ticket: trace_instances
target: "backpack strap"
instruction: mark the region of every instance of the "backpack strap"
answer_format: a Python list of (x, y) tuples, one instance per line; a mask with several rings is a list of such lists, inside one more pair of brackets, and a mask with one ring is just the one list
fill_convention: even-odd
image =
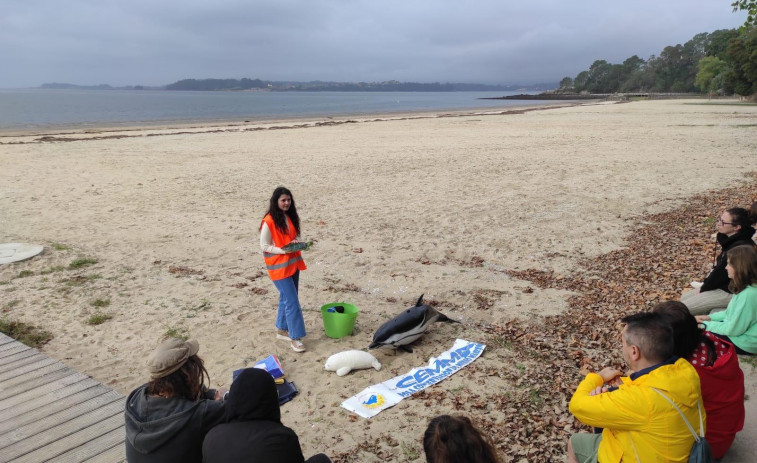
[(704, 437), (703, 427), (703, 423), (701, 409), (701, 398), (697, 403), (698, 410), (699, 416), (699, 424), (700, 432), (698, 435), (684, 415), (679, 407), (665, 394), (655, 388), (651, 388), (655, 391), (668, 401), (678, 412), (697, 442)]

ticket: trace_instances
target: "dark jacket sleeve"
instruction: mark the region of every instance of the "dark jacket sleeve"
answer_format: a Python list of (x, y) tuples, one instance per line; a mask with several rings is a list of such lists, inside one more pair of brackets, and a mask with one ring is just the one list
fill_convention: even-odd
[(205, 400), (198, 411), (201, 416), (198, 417), (201, 424), (201, 428), (202, 436), (204, 437), (210, 429), (219, 424), (223, 423), (225, 420), (225, 412), (224, 401)]
[(710, 273), (703, 282), (700, 292), (704, 292), (719, 289), (729, 293), (731, 292), (728, 287), (730, 283), (730, 279), (727, 274), (726, 268), (727, 262), (727, 251), (738, 246), (754, 246), (754, 242), (750, 239), (736, 239), (736, 240), (728, 244), (726, 249), (723, 250), (718, 257), (715, 265)]
[(727, 259), (725, 256), (725, 251), (718, 257), (718, 261), (709, 274), (703, 282), (700, 292), (713, 291), (711, 290), (720, 289), (727, 292), (731, 292), (728, 288), (730, 281), (725, 268), (727, 263)]

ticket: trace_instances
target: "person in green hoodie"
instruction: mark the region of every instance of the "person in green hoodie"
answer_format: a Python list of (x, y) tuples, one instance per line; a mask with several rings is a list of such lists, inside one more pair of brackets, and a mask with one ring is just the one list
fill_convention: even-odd
[(739, 246), (729, 250), (726, 270), (731, 281), (729, 288), (734, 295), (728, 305), (725, 311), (717, 312), (707, 315), (700, 315), (696, 317), (697, 321), (703, 324), (705, 329), (726, 340), (730, 341), (735, 347), (738, 354), (757, 355), (757, 250), (752, 246)]
[(146, 463), (169, 462), (202, 463), (202, 444), (205, 436), (212, 427), (224, 421), (225, 409), (223, 398), (225, 391), (209, 389), (204, 384), (208, 374), (201, 358), (197, 356), (199, 345), (195, 340), (170, 339), (159, 346), (148, 359), (151, 380), (130, 393), (127, 399), (125, 412), (126, 454), (128, 463)]

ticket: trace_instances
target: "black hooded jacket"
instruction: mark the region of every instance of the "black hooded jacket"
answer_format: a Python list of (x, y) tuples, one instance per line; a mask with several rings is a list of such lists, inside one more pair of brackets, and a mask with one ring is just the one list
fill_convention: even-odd
[(704, 292), (719, 289), (729, 293), (731, 292), (728, 288), (730, 281), (726, 270), (728, 250), (738, 246), (747, 245), (754, 246), (752, 239), (755, 229), (751, 227), (743, 227), (738, 232), (731, 236), (720, 233), (717, 234), (717, 242), (721, 245), (722, 251), (718, 256), (715, 264), (710, 272), (703, 282), (700, 292)]
[(208, 463), (254, 462), (303, 463), (304, 459), (298, 438), (292, 430), (281, 423), (278, 395), (273, 378), (263, 370), (255, 368), (249, 368), (242, 371), (232, 383), (226, 403), (226, 423), (214, 427), (207, 435), (203, 444), (203, 462)]
[[(126, 455), (128, 463), (156, 463), (161, 462), (198, 463), (202, 461), (201, 451), (203, 439), (211, 428), (224, 420), (225, 407), (222, 401), (207, 400), (191, 401), (184, 398), (164, 398), (146, 395), (146, 384), (131, 392), (127, 400), (125, 414), (126, 442)], [(216, 390), (208, 390), (206, 397), (214, 395)]]

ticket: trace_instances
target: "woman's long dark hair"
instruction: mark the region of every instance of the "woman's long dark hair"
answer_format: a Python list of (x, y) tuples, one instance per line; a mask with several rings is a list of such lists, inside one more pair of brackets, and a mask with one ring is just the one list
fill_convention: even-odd
[(729, 250), (727, 254), (728, 263), (733, 269), (734, 274), (729, 285), (729, 290), (735, 295), (743, 290), (748, 286), (757, 284), (757, 251), (753, 245), (744, 245), (735, 247)]
[(150, 395), (159, 395), (169, 397), (178, 397), (193, 401), (201, 399), (203, 393), (205, 380), (210, 378), (201, 358), (195, 355), (189, 357), (183, 366), (178, 370), (164, 377), (155, 379), (150, 381), (147, 386), (147, 393)]
[(500, 460), (494, 447), (471, 422), (469, 418), (459, 415), (455, 416), (445, 415), (440, 415), (431, 420), (424, 435), (423, 444), (427, 462), (432, 463), (499, 463)]
[(704, 343), (708, 353), (705, 366), (709, 366), (713, 364), (717, 357), (714, 343), (709, 338), (705, 336), (703, 330), (699, 328), (698, 324), (695, 318), (684, 304), (678, 301), (667, 301), (656, 304), (651, 311), (659, 314), (665, 318), (672, 328), (674, 341), (674, 351), (675, 355), (688, 360), (695, 351), (700, 343)]
[[(280, 186), (275, 189), (269, 201), (269, 208), (265, 215), (271, 215), (272, 218), (277, 229), (284, 233), (288, 232), (288, 227), (286, 217), (288, 216), (292, 223), (298, 235), (300, 234), (300, 220), (297, 212), (293, 195), (287, 188)], [(286, 213), (278, 207), (278, 199), (285, 194), (291, 198), (291, 204), (289, 209)]]

